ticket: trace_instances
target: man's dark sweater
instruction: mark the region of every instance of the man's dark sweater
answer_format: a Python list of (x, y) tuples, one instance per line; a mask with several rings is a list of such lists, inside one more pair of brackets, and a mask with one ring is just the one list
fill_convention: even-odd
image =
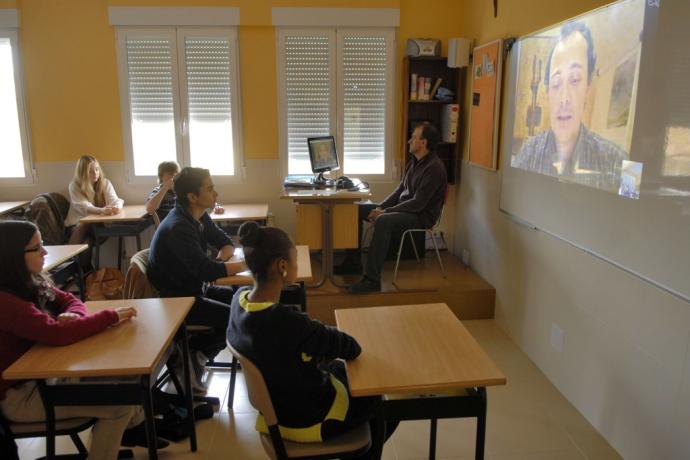
[(387, 212), (402, 212), (416, 214), (424, 228), (431, 228), (439, 218), (445, 199), (447, 184), (447, 177), (444, 165), (435, 152), (431, 152), (420, 160), (413, 156), (403, 179), (395, 191), (388, 196), (379, 206)]
[(209, 244), (219, 250), (224, 246), (232, 244), (231, 240), (211, 219), (205, 212), (199, 221), (195, 220), (184, 207), (178, 203), (162, 222), (155, 233), (151, 243), (149, 258), (150, 262), (149, 279), (158, 290), (163, 297), (192, 296), (202, 295), (203, 282), (210, 282), (227, 275), (225, 264), (210, 258), (206, 253)]

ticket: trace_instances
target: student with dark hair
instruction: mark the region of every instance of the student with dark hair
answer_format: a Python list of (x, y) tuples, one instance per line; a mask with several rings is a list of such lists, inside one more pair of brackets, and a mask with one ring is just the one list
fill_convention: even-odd
[[(215, 205), (217, 195), (208, 169), (184, 167), (174, 181), (176, 204), (155, 232), (151, 243), (149, 255), (150, 261), (149, 278), (162, 297), (175, 297), (194, 296), (196, 300), (187, 318), (187, 324), (211, 327), (213, 332), (209, 334), (197, 334), (190, 339), (190, 346), (196, 359), (192, 361), (198, 381), (204, 371), (200, 365), (218, 354), (225, 346), (225, 333), (229, 319), (233, 291), (230, 287), (216, 286), (208, 284), (220, 278), (235, 274), (246, 269), (243, 262), (231, 261), (234, 251), (231, 239), (212, 221), (206, 211)], [(208, 255), (209, 244), (218, 251), (214, 258)]]
[[(246, 222), (239, 229), (240, 242), (243, 246), (246, 263), (254, 277), (254, 286), (241, 289), (234, 295), (227, 337), (233, 347), (253, 362), (262, 372), (274, 407), (281, 424), (280, 429), (282, 438), (299, 442), (318, 442), (342, 433), (362, 423), (373, 419), (376, 406), (381, 400), (377, 397), (353, 398), (349, 395), (343, 363), (337, 359), (354, 359), (360, 354), (361, 348), (354, 338), (345, 333), (310, 318), (305, 314), (279, 302), (281, 291), (284, 286), (294, 283), (297, 275), (297, 254), (295, 246), (286, 233), (278, 228), (260, 227), (254, 222)], [(263, 417), (259, 415), (256, 429), (267, 434), (267, 427)], [(390, 425), (387, 430), (389, 436), (396, 426)]]
[[(33, 223), (21, 221), (0, 221), (0, 261), (0, 367), (0, 374), (18, 359), (36, 343), (57, 346), (75, 343), (136, 316), (136, 310), (130, 306), (105, 310), (89, 315), (86, 306), (77, 298), (54, 287), (49, 279), (42, 273), (46, 252), (42, 245), (40, 232)], [(57, 420), (81, 417), (92, 417), (98, 419), (93, 429), (89, 460), (112, 460), (116, 458), (120, 444), (127, 445), (146, 445), (143, 411), (138, 406), (56, 406), (55, 415)], [(11, 381), (0, 378), (0, 406), (5, 416), (11, 421), (23, 423), (45, 422), (46, 418), (45, 410), (35, 381)], [(158, 448), (167, 446), (167, 441), (159, 440)]]
[(175, 195), (173, 190), (174, 180), (175, 176), (180, 172), (180, 166), (174, 161), (163, 161), (158, 166), (158, 180), (159, 184), (152, 190), (146, 200), (146, 210), (149, 214), (156, 212), (161, 222), (175, 206)]
[(413, 228), (431, 228), (439, 218), (445, 199), (447, 184), (447, 176), (443, 163), (435, 151), (439, 138), (438, 130), (430, 123), (424, 122), (416, 127), (409, 141), (409, 151), (413, 157), (409, 163), (402, 181), (395, 190), (377, 207), (368, 214), (367, 220), (373, 224), (373, 232), (363, 277), (360, 281), (350, 287), (350, 292), (357, 293), (376, 292), (381, 290), (381, 273), (392, 237), (402, 234), (405, 230)]

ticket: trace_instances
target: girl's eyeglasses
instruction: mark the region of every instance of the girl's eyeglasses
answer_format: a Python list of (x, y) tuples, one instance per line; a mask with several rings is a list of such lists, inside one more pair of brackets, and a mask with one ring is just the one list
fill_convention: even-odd
[(41, 251), (44, 248), (44, 244), (43, 240), (40, 244), (34, 247), (30, 248), (24, 250), (24, 253), (37, 252)]

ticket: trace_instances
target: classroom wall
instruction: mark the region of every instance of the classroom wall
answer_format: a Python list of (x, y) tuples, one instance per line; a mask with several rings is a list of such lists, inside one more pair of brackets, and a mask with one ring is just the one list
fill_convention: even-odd
[[(0, 8), (17, 8), (20, 16), (20, 46), (32, 150), (38, 181), (32, 186), (0, 188), (0, 199), (23, 199), (48, 190), (66, 192), (75, 159), (88, 152), (103, 161), (106, 173), (127, 203), (141, 203), (154, 184), (136, 185), (127, 183), (124, 172), (124, 155), (116, 58), (115, 31), (108, 23), (108, 6), (231, 6), (240, 8), (239, 44), (240, 48), (240, 78), (243, 108), (243, 135), (246, 176), (243, 185), (219, 185), (220, 200), (226, 202), (268, 202), (277, 224), (291, 232), (294, 228), (294, 212), (291, 202), (278, 199), (280, 177), (275, 40), (275, 29), (271, 24), (271, 7), (399, 8), (401, 21), (398, 36), (398, 63), (401, 63), (406, 38), (416, 36), (442, 38), (444, 55), (448, 37), (458, 36), (464, 1), (436, 0), (424, 3), (410, 0), (264, 0), (60, 0), (0, 0)], [(383, 199), (397, 185), (397, 181), (372, 184), (374, 199)], [(400, 116), (396, 114), (395, 153), (397, 159), (401, 152)], [(451, 195), (446, 222), (452, 222), (454, 208)], [(452, 224), (446, 226), (447, 239), (452, 242)], [(396, 90), (397, 109), (400, 105), (401, 94), (398, 86)]]
[[(471, 267), (496, 288), (496, 320), (565, 396), (626, 459), (690, 459), (690, 439), (687, 435), (690, 419), (690, 305), (590, 255), (548, 235), (517, 224), (499, 210), (500, 172), (492, 172), (463, 163), (462, 180), (456, 196), (455, 253), (469, 249)], [(493, 2), (468, 2), (462, 28), (480, 44), (493, 40), (532, 32), (606, 3), (602, 0), (583, 0), (576, 2), (545, 0), (499, 0), (499, 18), (493, 18)], [(597, 458), (597, 443), (585, 433), (578, 433), (578, 445), (586, 445), (586, 458)], [(554, 323), (564, 331), (563, 352), (556, 352), (549, 343)]]

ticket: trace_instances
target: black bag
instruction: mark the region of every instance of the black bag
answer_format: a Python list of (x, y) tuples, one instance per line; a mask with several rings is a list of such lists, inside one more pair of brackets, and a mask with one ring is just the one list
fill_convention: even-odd
[[(187, 419), (187, 412), (184, 399), (181, 395), (167, 393), (154, 388), (152, 395), (154, 412), (155, 416), (156, 435), (174, 442), (178, 442), (185, 439), (190, 436)], [(207, 402), (194, 407), (194, 415), (195, 421), (201, 420), (213, 417), (213, 406)]]

